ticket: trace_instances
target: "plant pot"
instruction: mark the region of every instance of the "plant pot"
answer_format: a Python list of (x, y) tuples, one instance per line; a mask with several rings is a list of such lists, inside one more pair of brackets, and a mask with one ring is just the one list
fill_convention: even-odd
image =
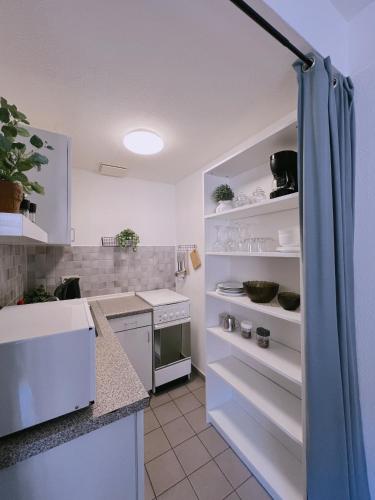
[(21, 185), (17, 183), (8, 181), (0, 180), (0, 212), (14, 213), (18, 213), (20, 209), (20, 205), (23, 198), (23, 189)]
[(216, 209), (216, 213), (219, 213), (227, 211), (233, 208), (232, 200), (221, 200), (223, 201), (219, 201), (217, 206)]

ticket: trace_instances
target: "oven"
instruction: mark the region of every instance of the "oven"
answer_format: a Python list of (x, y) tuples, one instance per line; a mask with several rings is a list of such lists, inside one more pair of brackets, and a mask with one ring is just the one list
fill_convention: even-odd
[(186, 375), (190, 375), (191, 371), (190, 306), (189, 300), (184, 302), (164, 305), (154, 307), (153, 358), (154, 379), (153, 390), (166, 383)]

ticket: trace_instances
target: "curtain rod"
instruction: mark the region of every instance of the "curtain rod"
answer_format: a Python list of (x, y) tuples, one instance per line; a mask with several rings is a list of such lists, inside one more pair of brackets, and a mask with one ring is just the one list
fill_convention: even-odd
[(300, 59), (309, 67), (313, 64), (313, 61), (306, 56), (296, 47), (281, 33), (261, 16), (243, 0), (229, 0), (236, 6), (249, 17), (278, 41), (292, 52)]

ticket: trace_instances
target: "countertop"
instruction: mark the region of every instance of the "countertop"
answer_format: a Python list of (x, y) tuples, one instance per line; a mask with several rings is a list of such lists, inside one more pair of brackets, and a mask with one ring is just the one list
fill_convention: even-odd
[(97, 332), (96, 345), (96, 400), (94, 404), (86, 408), (49, 421), (0, 439), (0, 469), (8, 467), (26, 459), (84, 435), (145, 408), (149, 405), (149, 396), (129, 360), (111, 329), (106, 316), (112, 317), (150, 311), (150, 306), (141, 299), (132, 295), (126, 297), (107, 299), (102, 297), (97, 301), (90, 301), (91, 310)]

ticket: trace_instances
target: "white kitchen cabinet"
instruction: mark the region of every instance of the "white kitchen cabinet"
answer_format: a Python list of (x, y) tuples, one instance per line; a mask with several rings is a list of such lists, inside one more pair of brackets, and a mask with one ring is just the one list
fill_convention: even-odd
[(117, 332), (115, 333), (134, 368), (138, 375), (146, 390), (149, 391), (152, 389), (152, 326), (143, 326), (143, 327)]
[(45, 154), (49, 159), (49, 164), (42, 167), (39, 173), (35, 168), (27, 173), (29, 179), (39, 182), (45, 189), (45, 195), (40, 195), (35, 193), (29, 194), (29, 200), (37, 204), (36, 222), (48, 235), (48, 243), (70, 245), (71, 241), (71, 163), (70, 159), (71, 151), (71, 144), (70, 140), (67, 136), (55, 133), (37, 129), (29, 128), (31, 135), (35, 134), (52, 146), (55, 150), (42, 150), (42, 154)]

